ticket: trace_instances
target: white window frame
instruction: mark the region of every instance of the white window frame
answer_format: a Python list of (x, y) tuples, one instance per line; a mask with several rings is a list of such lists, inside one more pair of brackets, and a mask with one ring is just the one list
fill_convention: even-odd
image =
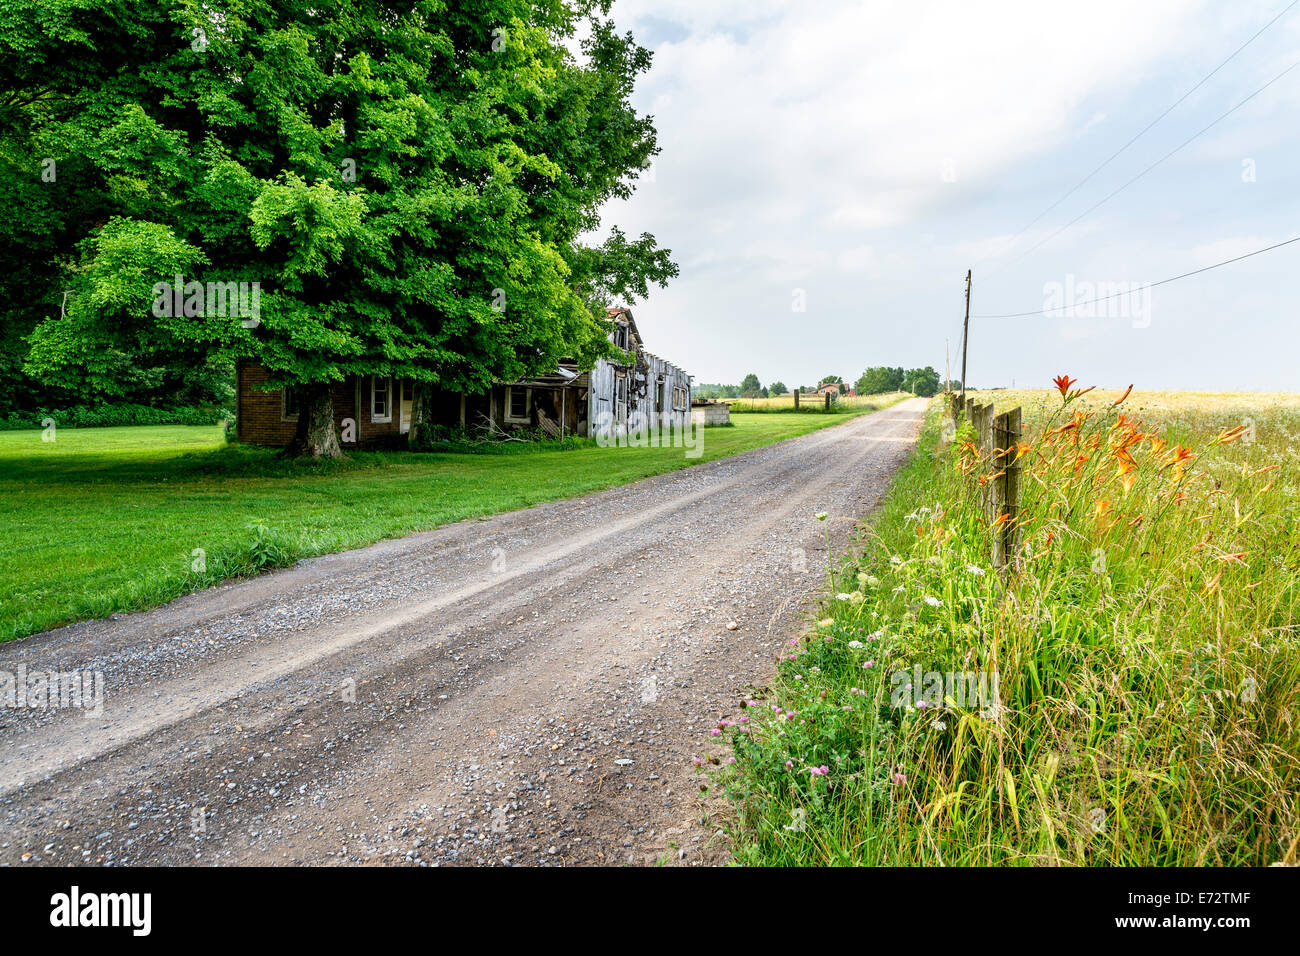
[[(526, 423), (530, 422), (531, 398), (531, 389), (521, 386), (506, 386), (504, 416), (507, 423)], [(512, 414), (513, 396), (516, 391), (521, 391), (524, 395), (524, 413), (523, 417), (517, 417)]]
[[(370, 419), (372, 423), (388, 423), (392, 422), (393, 402), (393, 392), (391, 379), (384, 376), (371, 376), (370, 399)], [(385, 400), (386, 414), (382, 416), (376, 416), (375, 409), (376, 386), (382, 381)]]

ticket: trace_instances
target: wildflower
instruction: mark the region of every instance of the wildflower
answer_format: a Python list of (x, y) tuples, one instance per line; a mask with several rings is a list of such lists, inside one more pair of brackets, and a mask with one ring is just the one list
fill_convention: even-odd
[(692, 763), (694, 767), (698, 768), (702, 765), (703, 761), (697, 757), (692, 757)]
[(923, 709), (928, 705), (924, 699), (918, 699), (915, 706), (919, 709)]
[(976, 576), (982, 576), (985, 574), (985, 570), (978, 566), (969, 563), (966, 567), (967, 572)]
[(864, 669), (869, 669), (873, 668), (874, 664), (874, 660), (868, 660), (863, 664)]
[(829, 618), (825, 618), (818, 622), (818, 627), (829, 627), (833, 626), (833, 619)]
[(927, 604), (933, 607), (937, 608), (942, 606), (942, 602), (938, 598), (931, 596), (926, 596), (924, 599)]
[(1131, 392), (1134, 386), (1130, 384), (1121, 397), (1112, 403), (1112, 407), (1119, 405), (1125, 401)]
[(820, 766), (809, 768), (810, 773), (814, 776), (823, 776), (829, 773), (829, 769), (825, 764)]
[(892, 782), (897, 786), (902, 786), (906, 784), (906, 775), (900, 772), (898, 772), (893, 775)]
[(1063, 399), (1066, 397), (1071, 385), (1078, 380), (1070, 378), (1066, 375), (1058, 375), (1053, 380)]
[(849, 601), (851, 597), (850, 593), (846, 592), (841, 592), (836, 595), (837, 600), (844, 601)]
[(828, 518), (828, 513), (824, 511), (818, 512), (813, 516), (820, 521), (824, 521)]
[(721, 734), (721, 729), (715, 728), (710, 731), (710, 735), (716, 737)]
[(859, 649), (864, 646), (861, 641), (855, 640), (849, 641), (847, 646), (851, 649)]
[(1248, 427), (1247, 425), (1239, 425), (1234, 428), (1221, 432), (1219, 436), (1214, 440), (1214, 444), (1225, 444), (1234, 441), (1242, 435)]
[(787, 770), (793, 769), (794, 765), (792, 760), (787, 760), (785, 764)]
[(946, 730), (946, 724), (940, 720), (936, 720), (931, 723), (933, 728), (941, 731)]

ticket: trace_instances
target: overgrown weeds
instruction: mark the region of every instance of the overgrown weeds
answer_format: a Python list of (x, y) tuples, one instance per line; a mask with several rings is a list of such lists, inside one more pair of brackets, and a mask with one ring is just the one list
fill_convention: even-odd
[(932, 406), (917, 453), (894, 484), (862, 555), (835, 576), (821, 622), (783, 653), (771, 695), (748, 701), (718, 724), (735, 757), (713, 771), (741, 810), (734, 838), (739, 861), (755, 864), (1261, 865), (1296, 862), (1300, 831), (1300, 653), (1295, 448), (1300, 416), (1294, 409), (1193, 407), (1144, 423), (1132, 400), (1079, 392), (1066, 380), (1052, 399), (1026, 402), (1027, 437), (1012, 453), (1026, 469), (1016, 567), (1005, 576), (990, 568), (990, 530), (978, 492), (999, 466), (980, 453), (968, 429), (940, 447), (941, 402)]

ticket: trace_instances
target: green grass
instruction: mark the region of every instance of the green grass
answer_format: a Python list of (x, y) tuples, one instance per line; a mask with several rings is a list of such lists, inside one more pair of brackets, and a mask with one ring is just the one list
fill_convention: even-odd
[(843, 422), (843, 416), (816, 417), (791, 414), (755, 417), (726, 428), (704, 429), (702, 457), (688, 460), (682, 448), (601, 448), (586, 439), (564, 449), (512, 442), (483, 454), (385, 452), (355, 453), (345, 462), (286, 462), (271, 449), (224, 444), (220, 427), (171, 426), (58, 430), (56, 442), (42, 442), (40, 431), (0, 432), (0, 523), (6, 535), (0, 554), (0, 640), (9, 640), (77, 620), (156, 605), (228, 577), (248, 575), (302, 558), (358, 547), (470, 517), (499, 513), (552, 500), (579, 496), (649, 476), (732, 455)]
[[(1264, 865), (1297, 862), (1300, 828), (1300, 523), (1297, 450), (1300, 407), (1289, 399), (1134, 394), (1118, 410), (1109, 406), (1119, 395), (1094, 393), (1063, 407), (1059, 395), (993, 394), (998, 410), (1025, 404), (1023, 541), (1028, 549), (1005, 578), (990, 567), (989, 524), (979, 503), (979, 479), (997, 468), (959, 433), (951, 444), (940, 444), (941, 402), (933, 404), (916, 451), (867, 529), (860, 555), (840, 560), (817, 626), (786, 649), (768, 693), (719, 725), (736, 763), (717, 752), (704, 755), (703, 768), (735, 802), (734, 851), (739, 862), (757, 865)], [(961, 673), (998, 674), (998, 695), (973, 704), (913, 673)], [(1178, 444), (1195, 454), (1179, 470)]]

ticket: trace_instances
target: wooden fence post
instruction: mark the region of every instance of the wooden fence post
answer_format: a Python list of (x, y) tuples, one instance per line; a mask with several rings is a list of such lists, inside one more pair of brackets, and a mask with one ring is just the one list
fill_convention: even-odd
[(825, 409), (828, 413), (830, 409), (831, 397), (830, 392), (825, 392)]
[(992, 437), (996, 460), (993, 466), (1002, 473), (992, 482), (992, 513), (994, 522), (1006, 515), (1004, 521), (993, 529), (992, 551), (994, 567), (1001, 570), (1009, 566), (1014, 559), (1018, 536), (1015, 524), (1020, 505), (1021, 466), (1016, 459), (1017, 445), (1021, 437), (1022, 409), (1018, 407), (997, 417), (993, 424)]
[(794, 410), (797, 411), (799, 410), (800, 402), (800, 392), (799, 388), (796, 388), (793, 393), (794, 401)]

